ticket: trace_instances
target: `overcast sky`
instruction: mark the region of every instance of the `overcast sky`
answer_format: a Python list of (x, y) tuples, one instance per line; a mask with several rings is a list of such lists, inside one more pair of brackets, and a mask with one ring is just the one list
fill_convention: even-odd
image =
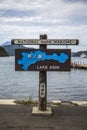
[(38, 39), (40, 34), (44, 34), (44, 33), (48, 35), (48, 39), (54, 38), (55, 39), (79, 39), (80, 42), (78, 46), (70, 47), (73, 51), (82, 50), (87, 50), (87, 0), (0, 0), (0, 44), (4, 42), (9, 41), (12, 39), (18, 38), (19, 39), (23, 38), (34, 39)]

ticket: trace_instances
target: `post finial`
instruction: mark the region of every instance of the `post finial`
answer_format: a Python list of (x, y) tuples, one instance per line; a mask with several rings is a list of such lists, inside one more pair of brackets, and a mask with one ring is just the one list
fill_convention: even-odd
[(47, 39), (47, 34), (41, 34), (40, 37), (40, 39)]

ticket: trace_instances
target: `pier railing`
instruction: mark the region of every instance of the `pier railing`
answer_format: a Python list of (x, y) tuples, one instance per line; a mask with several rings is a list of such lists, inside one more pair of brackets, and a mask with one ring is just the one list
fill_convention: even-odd
[(82, 69), (87, 69), (87, 64), (75, 62), (71, 62), (71, 68)]

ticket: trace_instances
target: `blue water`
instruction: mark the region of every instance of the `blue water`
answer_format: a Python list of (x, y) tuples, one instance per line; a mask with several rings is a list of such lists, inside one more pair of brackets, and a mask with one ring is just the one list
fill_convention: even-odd
[[(29, 97), (33, 97), (31, 98), (38, 100), (39, 81), (39, 72), (33, 72), (29, 71), (25, 72), (17, 71), (15, 73), (15, 66), (14, 57), (0, 57), (0, 99), (28, 99)], [(48, 100), (58, 100), (60, 99), (64, 101), (77, 100), (87, 100), (87, 70), (79, 70), (73, 69), (69, 72), (61, 72), (57, 71), (53, 72), (47, 72), (47, 88), (48, 92), (47, 97)], [(87, 58), (72, 58), (73, 61), (78, 61), (83, 63), (87, 63)]]

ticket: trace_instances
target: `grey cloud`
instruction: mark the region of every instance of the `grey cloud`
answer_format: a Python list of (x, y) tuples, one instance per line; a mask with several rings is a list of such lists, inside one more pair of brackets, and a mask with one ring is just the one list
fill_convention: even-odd
[[(26, 36), (30, 36), (31, 38), (31, 34), (36, 33), (36, 34), (44, 31), (44, 33), (46, 33), (51, 36), (56, 37), (56, 36), (62, 38), (72, 38), (70, 37), (76, 38), (84, 39), (84, 42), (87, 41), (87, 25), (87, 8), (86, 4), (87, 0), (1, 0), (0, 3), (0, 28), (2, 31), (0, 34), (0, 40), (3, 39), (4, 39), (18, 35), (26, 37)], [(26, 30), (25, 32), (23, 31)], [(9, 36), (8, 34), (9, 31)], [(13, 31), (13, 36), (12, 34)]]
[(74, 3), (78, 2), (87, 3), (87, 0), (64, 0), (64, 2), (68, 2), (70, 3), (73, 2), (71, 3), (75, 2)]
[(28, 16), (32, 16), (33, 14), (33, 16), (37, 15), (36, 11), (34, 10), (27, 10), (29, 11), (23, 10), (16, 10), (12, 9), (9, 9), (5, 10), (0, 10), (0, 12), (2, 12), (0, 15), (0, 16), (7, 17), (15, 17), (13, 16), (19, 17)]

